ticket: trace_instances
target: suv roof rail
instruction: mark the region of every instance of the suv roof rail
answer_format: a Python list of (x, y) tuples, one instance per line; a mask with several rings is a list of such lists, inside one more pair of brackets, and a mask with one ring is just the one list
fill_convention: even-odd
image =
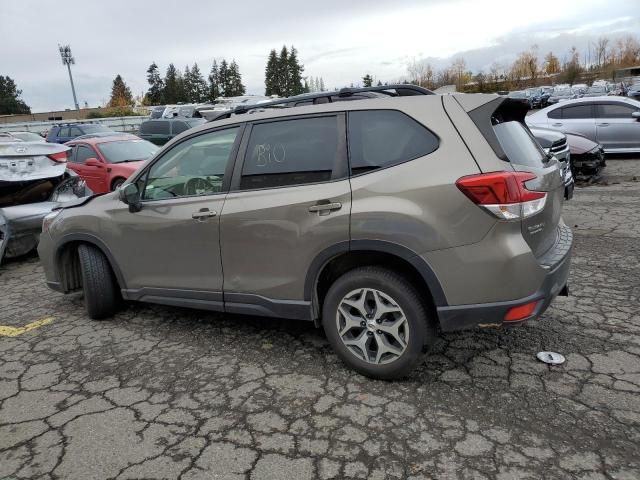
[(297, 103), (297, 102), (337, 96), (342, 98), (349, 97), (357, 93), (370, 92), (378, 93), (392, 97), (404, 96), (427, 95), (436, 95), (431, 90), (412, 84), (393, 84), (370, 87), (344, 88), (337, 91), (328, 91), (302, 94), (285, 98), (280, 98), (267, 102), (255, 104), (238, 106), (231, 110), (222, 112), (215, 117), (208, 120), (210, 122), (223, 119), (228, 118), (233, 114), (243, 114), (255, 110), (259, 110), (273, 108), (292, 108), (287, 104)]
[(97, 124), (97, 122), (90, 120), (77, 120), (79, 121), (74, 121), (58, 123), (53, 124), (52, 126), (71, 126), (81, 124)]

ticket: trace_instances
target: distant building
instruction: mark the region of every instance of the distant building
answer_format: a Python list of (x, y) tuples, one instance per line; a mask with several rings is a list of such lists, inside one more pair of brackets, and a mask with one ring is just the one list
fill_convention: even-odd
[(614, 75), (614, 81), (619, 82), (623, 81), (626, 83), (634, 83), (634, 81), (640, 80), (640, 66), (636, 66), (632, 67), (624, 68), (615, 70)]

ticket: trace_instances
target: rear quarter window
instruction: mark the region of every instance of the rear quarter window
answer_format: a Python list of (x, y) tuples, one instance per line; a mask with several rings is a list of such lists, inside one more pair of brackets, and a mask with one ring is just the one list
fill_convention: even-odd
[(528, 129), (522, 123), (515, 121), (510, 121), (499, 123), (493, 126), (495, 134), (501, 146), (509, 161), (515, 164), (540, 168), (544, 167), (544, 163), (546, 158), (544, 153), (539, 145)]
[(439, 139), (435, 134), (402, 112), (390, 110), (371, 110), (369, 111), (349, 111), (348, 122), (349, 148), (351, 173), (355, 175), (409, 161), (431, 153), (439, 147)]

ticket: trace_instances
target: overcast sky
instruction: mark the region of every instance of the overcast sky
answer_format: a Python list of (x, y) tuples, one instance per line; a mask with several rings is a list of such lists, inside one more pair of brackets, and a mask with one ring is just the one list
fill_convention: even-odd
[(536, 43), (542, 55), (552, 48), (561, 58), (573, 44), (584, 54), (590, 42), (602, 35), (613, 37), (640, 32), (640, 0), (391, 0), (325, 0), (321, 2), (252, 0), (230, 2), (197, 0), (138, 0), (72, 1), (0, 0), (0, 75), (10, 75), (23, 91), (23, 99), (36, 111), (74, 107), (67, 72), (61, 63), (57, 43), (71, 45), (77, 63), (72, 68), (79, 102), (97, 106), (107, 101), (114, 76), (120, 73), (136, 96), (147, 90), (146, 68), (154, 60), (163, 72), (171, 61), (180, 69), (197, 62), (203, 73), (208, 73), (213, 59), (237, 59), (248, 93), (264, 94), (264, 68), (269, 50), (295, 44), (307, 75), (322, 76), (329, 88), (359, 83), (366, 72), (385, 82), (403, 79), (409, 59), (428, 58), (438, 67), (447, 65), (453, 57), (463, 56), (472, 71), (487, 70), (494, 61), (509, 63), (518, 53)]

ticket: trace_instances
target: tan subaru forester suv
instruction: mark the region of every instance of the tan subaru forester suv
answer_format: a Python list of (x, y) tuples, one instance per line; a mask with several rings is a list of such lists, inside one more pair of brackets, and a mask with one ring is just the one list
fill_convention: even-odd
[(252, 113), (232, 115), (183, 132), (148, 161), (117, 191), (87, 198), (55, 211), (44, 219), (39, 251), (50, 288), (66, 293), (83, 290), (88, 315), (96, 320), (112, 316), (125, 300), (312, 321), (323, 328), (335, 351), (346, 364), (365, 375), (386, 380), (408, 374), (418, 363), (439, 330), (448, 331), (476, 326), (517, 324), (541, 316), (556, 295), (566, 293), (573, 234), (561, 219), (564, 187), (557, 159), (544, 153), (526, 126), (521, 108), (502, 96), (478, 95), (375, 96), (358, 101), (302, 102), (310, 105), (275, 109), (266, 104)]

